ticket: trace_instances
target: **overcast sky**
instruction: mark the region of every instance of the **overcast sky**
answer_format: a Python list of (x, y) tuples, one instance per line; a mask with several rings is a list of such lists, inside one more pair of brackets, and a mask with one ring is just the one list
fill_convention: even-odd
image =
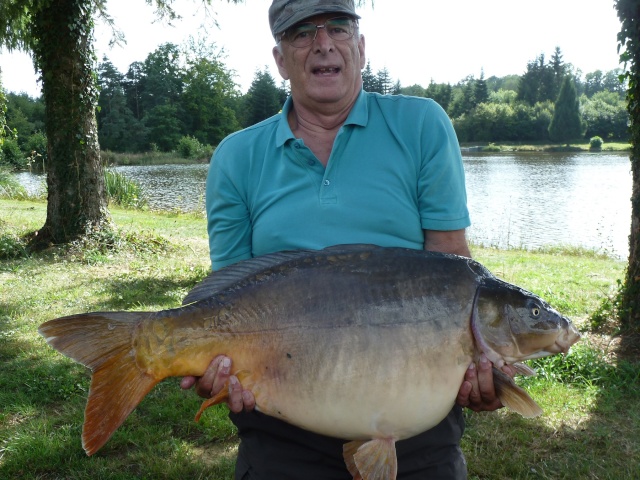
[[(616, 39), (620, 26), (612, 0), (539, 0), (535, 1), (499, 0), (375, 0), (374, 8), (368, 6), (359, 10), (361, 30), (366, 40), (366, 53), (374, 72), (386, 67), (394, 80), (399, 80), (403, 86), (418, 84), (426, 87), (430, 81), (455, 83), (470, 74), (478, 78), (483, 70), (485, 77), (524, 73), (527, 63), (543, 52), (549, 59), (557, 45), (561, 48), (564, 61), (587, 73), (599, 69), (605, 71), (620, 67)], [(109, 48), (110, 30), (99, 20), (96, 29), (96, 45), (99, 59), (104, 55), (124, 74), (132, 62), (141, 61), (160, 44), (170, 42), (181, 45), (191, 36), (202, 36), (226, 52), (226, 67), (236, 72), (236, 81), (243, 92), (249, 87), (256, 71), (267, 66), (279, 84), (280, 78), (273, 66), (271, 51), (274, 42), (269, 29), (267, 11), (272, 0), (246, 0), (242, 5), (229, 5), (225, 0), (213, 0), (208, 15), (199, 1), (180, 0), (176, 3), (183, 18), (171, 26), (155, 20), (153, 9), (142, 0), (108, 0), (107, 5), (116, 25), (125, 34), (127, 45)], [(0, 60), (3, 87), (8, 91), (24, 92), (36, 97), (40, 92), (30, 58), (22, 53), (8, 53), (2, 49)]]

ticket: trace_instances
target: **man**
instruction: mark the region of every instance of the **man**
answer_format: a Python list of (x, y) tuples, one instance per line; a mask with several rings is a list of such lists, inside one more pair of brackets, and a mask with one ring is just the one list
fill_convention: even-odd
[[(365, 38), (359, 32), (353, 0), (274, 0), (269, 11), (270, 26), (277, 43), (272, 52), (281, 77), (290, 81), (291, 95), (280, 114), (226, 138), (216, 149), (207, 178), (207, 208), (212, 268), (216, 270), (238, 261), (276, 251), (305, 248), (320, 249), (334, 244), (361, 243), (431, 250), (470, 256), (464, 230), (469, 224), (461, 156), (453, 128), (444, 111), (432, 100), (397, 96), (383, 96), (362, 91), (361, 71), (365, 64)], [(199, 395), (210, 398), (229, 382), (231, 418), (238, 427), (241, 440), (236, 469), (236, 479), (284, 480), (289, 479), (351, 479), (342, 459), (342, 440), (316, 435), (254, 411), (254, 396), (243, 388), (231, 371), (231, 359), (219, 356), (201, 379), (183, 378), (183, 389), (195, 385)], [(455, 407), (444, 421), (428, 432), (397, 443), (398, 479), (466, 479), (466, 465), (458, 444), (464, 428), (461, 406), (478, 410), (494, 410), (501, 406), (495, 395), (490, 364), (484, 357), (479, 366), (471, 365), (462, 384)]]

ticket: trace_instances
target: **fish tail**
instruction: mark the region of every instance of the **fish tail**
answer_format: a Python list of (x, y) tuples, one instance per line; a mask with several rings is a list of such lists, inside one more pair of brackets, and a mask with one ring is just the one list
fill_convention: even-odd
[(150, 313), (142, 312), (114, 312), (112, 313), (89, 313), (60, 318), (46, 322), (39, 327), (38, 331), (53, 348), (91, 369), (92, 375), (85, 415), (82, 437), (82, 445), (88, 456), (92, 455), (105, 444), (115, 431), (145, 396), (161, 379), (154, 377), (137, 367), (133, 341), (133, 337), (136, 327), (141, 320), (149, 317)]
[(514, 380), (503, 372), (494, 367), (493, 374), (494, 387), (497, 395), (503, 405), (523, 416), (525, 418), (532, 418), (541, 415), (543, 412), (539, 406), (528, 394), (524, 389), (515, 384)]

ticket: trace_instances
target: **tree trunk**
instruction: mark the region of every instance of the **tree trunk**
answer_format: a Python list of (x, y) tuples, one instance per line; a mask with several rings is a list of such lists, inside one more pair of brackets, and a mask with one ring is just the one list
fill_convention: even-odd
[(631, 347), (640, 351), (640, 0), (616, 0), (616, 8), (622, 24), (618, 37), (619, 45), (624, 48), (621, 57), (625, 64), (626, 70), (625, 75), (628, 82), (627, 100), (631, 123), (630, 129), (632, 182), (632, 213), (630, 239), (630, 256), (622, 296), (620, 318), (623, 329), (630, 333), (627, 341)]
[(67, 243), (94, 231), (111, 227), (99, 147), (95, 111), (97, 100), (97, 90), (94, 72), (93, 29), (94, 0), (53, 0), (37, 13), (34, 20), (37, 42), (34, 48), (35, 59), (42, 72), (43, 94), (46, 111), (46, 132), (48, 140), (48, 160), (46, 168), (48, 192), (48, 201), (46, 222), (34, 239), (34, 246)]

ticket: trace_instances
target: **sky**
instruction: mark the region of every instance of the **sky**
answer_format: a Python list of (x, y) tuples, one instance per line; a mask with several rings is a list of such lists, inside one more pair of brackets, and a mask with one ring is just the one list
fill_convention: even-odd
[[(469, 75), (490, 77), (524, 73), (528, 62), (543, 54), (549, 59), (558, 45), (565, 61), (585, 73), (601, 70), (606, 71), (621, 67), (617, 50), (617, 34), (621, 28), (612, 0), (539, 0), (533, 1), (499, 0), (374, 0), (373, 9), (369, 0), (366, 7), (359, 8), (361, 33), (365, 36), (366, 54), (374, 73), (383, 68), (403, 86), (418, 84), (425, 87), (431, 82), (455, 84)], [(175, 0), (176, 9), (182, 17), (171, 26), (155, 18), (153, 9), (143, 0), (107, 0), (107, 7), (117, 26), (125, 35), (126, 45), (109, 47), (112, 31), (102, 20), (97, 22), (95, 36), (98, 59), (106, 55), (121, 73), (125, 73), (132, 62), (142, 61), (161, 44), (168, 42), (183, 45), (190, 37), (201, 38), (223, 50), (225, 66), (235, 73), (235, 80), (243, 94), (249, 88), (257, 70), (268, 68), (279, 85), (280, 81), (271, 52), (274, 42), (268, 23), (268, 10), (271, 0), (246, 0), (237, 6), (222, 0), (213, 0), (208, 13), (199, 0)], [(0, 50), (0, 66), (3, 86), (7, 91), (38, 96), (40, 92), (30, 57), (23, 53)]]

